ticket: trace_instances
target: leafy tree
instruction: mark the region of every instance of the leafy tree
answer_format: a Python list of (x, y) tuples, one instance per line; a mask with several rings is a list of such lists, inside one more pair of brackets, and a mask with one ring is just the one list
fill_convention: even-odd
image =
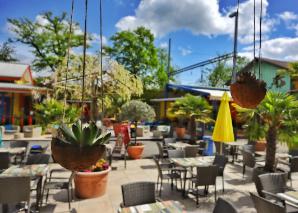
[[(119, 113), (119, 108), (126, 102), (130, 100), (133, 96), (137, 97), (143, 94), (143, 86), (141, 80), (128, 72), (123, 66), (114, 61), (110, 61), (105, 64), (106, 69), (103, 74), (104, 78), (104, 103), (105, 111), (110, 117), (118, 113)], [(85, 84), (85, 100), (92, 100), (92, 104), (91, 108), (93, 119), (97, 117), (98, 108), (101, 109), (101, 105), (100, 92), (102, 88), (100, 84), (100, 80), (98, 79), (101, 73), (99, 59), (95, 56), (87, 56), (86, 59)], [(83, 56), (73, 55), (71, 57), (66, 92), (67, 99), (76, 100), (80, 101), (82, 96), (82, 72), (81, 68), (83, 63)], [(65, 90), (66, 67), (65, 65), (66, 61), (64, 61), (60, 67), (59, 66), (56, 72), (56, 82), (54, 88), (55, 96), (59, 99), (63, 99)]]
[(47, 68), (54, 72), (64, 59), (67, 53), (68, 44), (72, 47), (78, 47), (83, 45), (83, 35), (80, 31), (79, 25), (77, 23), (73, 23), (73, 32), (70, 36), (69, 31), (69, 26), (70, 24), (66, 13), (62, 13), (62, 14), (58, 16), (54, 16), (51, 12), (46, 12), (40, 15), (39, 15), (37, 20), (33, 21), (26, 18), (12, 19), (8, 19), (8, 21), (11, 26), (10, 30), (14, 33), (15, 37), (12, 41), (16, 42), (20, 42), (29, 46), (33, 49), (33, 53), (35, 57), (33, 64), (37, 69), (37, 70), (41, 70)]
[[(37, 123), (41, 125), (44, 131), (48, 126), (55, 124), (60, 124), (62, 123), (64, 103), (56, 100), (54, 99), (47, 99), (41, 103), (37, 104), (34, 105), (35, 113), (35, 115)], [(68, 105), (66, 105), (65, 108), (65, 120), (64, 122), (68, 124), (73, 123), (77, 120), (80, 114), (80, 109), (76, 107)]]
[[(254, 134), (260, 137), (265, 136), (267, 143), (266, 154), (265, 171), (274, 171), (275, 158), (276, 150), (276, 145), (277, 141), (286, 142), (290, 147), (294, 143), (298, 144), (298, 103), (297, 99), (293, 96), (283, 93), (272, 92), (268, 92), (265, 98), (261, 103), (256, 109), (245, 109), (238, 106), (236, 108), (239, 113), (239, 115), (242, 119), (246, 119), (247, 124), (251, 126), (250, 131), (250, 135)], [(253, 139), (259, 139), (255, 135)]]
[[(223, 87), (229, 83), (231, 79), (233, 67), (227, 65), (227, 61), (225, 60), (226, 61), (221, 61), (217, 62), (216, 66), (212, 69), (210, 74), (208, 77), (209, 85), (213, 87)], [(240, 71), (247, 63), (248, 65), (248, 59), (244, 57), (238, 57), (237, 60), (236, 71)]]
[(0, 61), (9, 62), (15, 62), (18, 60), (12, 56), (16, 53), (15, 52), (14, 48), (9, 45), (9, 42), (5, 42), (1, 45), (0, 46)]
[[(158, 49), (154, 45), (154, 35), (147, 29), (143, 27), (140, 27), (133, 31), (122, 31), (117, 33), (110, 38), (113, 43), (113, 47), (104, 47), (105, 53), (106, 53), (113, 58), (120, 64), (121, 64), (131, 73), (136, 76), (138, 76), (142, 79), (143, 83), (147, 86), (152, 83), (152, 77), (156, 78), (157, 71), (160, 67), (158, 61)], [(161, 79), (165, 79), (164, 74), (159, 72), (160, 77), (162, 75)]]
[[(123, 120), (128, 120), (134, 122), (135, 122), (135, 127), (137, 130), (137, 122), (140, 121), (151, 121), (154, 119), (156, 115), (154, 109), (149, 105), (141, 101), (137, 100), (132, 100), (128, 102), (121, 107), (120, 118)], [(135, 138), (135, 145), (136, 143), (136, 136)]]
[(182, 119), (188, 119), (190, 123), (190, 130), (191, 140), (193, 143), (196, 139), (196, 121), (199, 122), (204, 123), (208, 123), (213, 121), (211, 117), (212, 110), (212, 106), (209, 104), (205, 98), (201, 97), (194, 96), (190, 94), (186, 94), (183, 98), (179, 99), (176, 100), (169, 110), (169, 112), (173, 114), (174, 116), (179, 118)]

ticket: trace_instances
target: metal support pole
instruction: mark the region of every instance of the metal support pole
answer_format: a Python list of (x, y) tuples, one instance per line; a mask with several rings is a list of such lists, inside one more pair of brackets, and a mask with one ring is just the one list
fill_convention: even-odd
[(237, 46), (238, 30), (238, 17), (239, 13), (237, 9), (237, 11), (233, 13), (228, 17), (235, 17), (235, 23), (234, 38), (234, 42), (233, 59), (233, 67), (232, 78), (232, 82), (233, 84), (236, 80), (236, 76), (237, 70), (236, 71), (237, 57)]
[[(170, 76), (170, 71), (171, 55), (171, 38), (169, 38), (168, 45), (168, 56), (167, 71), (167, 78), (168, 78), (167, 82), (165, 86), (164, 97), (167, 98), (168, 98), (168, 84)], [(166, 120), (167, 114), (167, 103), (165, 100), (164, 105), (164, 117)]]

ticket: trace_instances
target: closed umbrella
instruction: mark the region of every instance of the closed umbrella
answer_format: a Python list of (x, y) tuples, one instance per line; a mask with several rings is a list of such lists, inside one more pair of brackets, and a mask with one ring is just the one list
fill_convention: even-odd
[[(225, 92), (222, 97), (215, 125), (212, 137), (213, 141), (222, 143), (223, 142), (233, 142), (234, 140), (234, 135), (232, 121), (230, 109), (229, 104), (229, 97), (227, 92)], [(222, 153), (222, 144), (220, 144), (220, 153)]]

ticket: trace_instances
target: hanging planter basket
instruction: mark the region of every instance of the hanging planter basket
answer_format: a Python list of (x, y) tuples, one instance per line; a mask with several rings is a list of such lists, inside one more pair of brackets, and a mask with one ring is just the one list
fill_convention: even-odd
[(106, 149), (107, 148), (103, 145), (89, 146), (84, 147), (80, 147), (75, 145), (69, 144), (63, 142), (58, 138), (53, 138), (51, 142), (51, 147), (53, 160), (58, 163), (63, 167), (69, 170), (74, 171), (80, 171), (85, 170), (89, 168), (97, 162), (103, 155)]
[(240, 106), (244, 108), (248, 108), (252, 109), (256, 108), (259, 104), (264, 98), (266, 94), (266, 83), (260, 79), (256, 79), (256, 76), (250, 72), (242, 72), (237, 74), (236, 82), (231, 84), (230, 88), (232, 97), (233, 97), (233, 101)]

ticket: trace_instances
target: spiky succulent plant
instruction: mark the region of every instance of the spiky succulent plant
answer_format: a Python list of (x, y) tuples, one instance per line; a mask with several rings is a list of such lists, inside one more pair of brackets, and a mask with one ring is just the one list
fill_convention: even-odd
[(79, 120), (73, 124), (72, 125), (70, 129), (67, 125), (63, 124), (59, 127), (59, 130), (63, 137), (64, 138), (63, 142), (83, 147), (87, 146), (91, 146), (104, 144), (107, 143), (111, 135), (110, 133), (102, 133), (102, 130), (96, 126), (95, 122), (92, 121), (88, 123), (82, 124), (81, 120)]

